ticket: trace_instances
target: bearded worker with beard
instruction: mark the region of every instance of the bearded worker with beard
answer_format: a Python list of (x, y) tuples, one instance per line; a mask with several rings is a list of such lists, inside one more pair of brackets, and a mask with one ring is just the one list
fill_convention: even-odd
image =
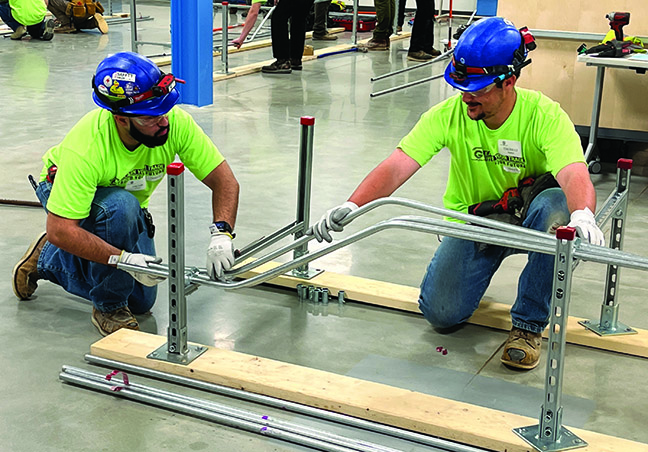
[[(503, 18), (493, 17), (481, 20), (468, 27), (458, 40), (452, 61), (446, 68), (445, 81), (461, 92), (425, 111), (415, 126), (400, 142), (397, 148), (365, 178), (345, 203), (326, 212), (310, 231), (318, 240), (332, 241), (330, 231), (342, 231), (341, 221), (351, 212), (374, 199), (389, 196), (443, 149), (448, 149), (451, 158), (447, 187), (443, 198), (445, 209), (484, 216), (499, 215), (520, 226), (548, 233), (563, 225), (575, 227), (582, 238), (594, 244), (603, 245), (603, 236), (594, 219), (596, 196), (584, 158), (580, 140), (570, 119), (557, 103), (538, 92), (515, 87), (521, 69), (528, 64), (527, 53), (535, 47), (532, 36)], [(420, 310), (434, 328), (447, 332), (466, 322), (477, 308), (493, 276), (505, 257), (522, 251), (445, 236), (429, 265), (421, 286), (419, 301)], [(518, 293), (511, 310), (512, 329), (504, 346), (501, 361), (508, 367), (531, 369), (538, 365), (541, 348), (541, 334), (548, 322), (551, 299), (554, 265), (554, 256), (528, 251), (528, 261), (518, 280)], [(511, 198), (520, 198), (515, 209)]]
[(188, 169), (212, 191), (213, 223), (210, 227), (211, 239), (207, 251), (207, 269), (213, 279), (219, 278), (234, 262), (232, 238), (238, 206), (239, 184), (221, 153), (190, 115), (175, 105), (179, 98), (175, 76), (164, 73), (150, 60), (132, 52), (120, 52), (104, 59), (98, 66), (93, 79), (93, 100), (100, 107), (85, 115), (59, 144), (49, 149), (43, 158), (44, 163), (36, 193), (47, 212), (47, 229), (30, 246), (14, 268), (12, 285), (16, 296), (23, 301), (36, 291), (38, 280), (48, 280), (63, 287), (66, 291), (91, 301), (93, 306), (91, 320), (103, 336), (122, 328), (140, 329), (134, 314), (147, 313), (156, 301), (157, 284), (165, 278), (135, 271), (116, 269), (118, 262), (144, 267), (162, 260), (155, 256), (154, 227), (147, 209), (151, 195), (163, 179), (168, 165), (178, 156)]

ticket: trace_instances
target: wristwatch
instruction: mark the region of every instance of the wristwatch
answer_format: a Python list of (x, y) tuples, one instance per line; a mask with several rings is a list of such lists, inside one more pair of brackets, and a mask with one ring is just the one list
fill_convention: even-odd
[(209, 227), (211, 235), (217, 232), (229, 234), (233, 240), (234, 237), (235, 239), (236, 234), (234, 233), (232, 228), (230, 224), (228, 222), (224, 221), (216, 221)]

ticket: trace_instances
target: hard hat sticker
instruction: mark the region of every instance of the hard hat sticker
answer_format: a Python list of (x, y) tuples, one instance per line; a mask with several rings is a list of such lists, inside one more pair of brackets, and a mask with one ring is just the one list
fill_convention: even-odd
[(120, 80), (124, 81), (135, 82), (136, 78), (136, 75), (131, 73), (125, 72), (115, 72), (111, 75), (114, 80)]

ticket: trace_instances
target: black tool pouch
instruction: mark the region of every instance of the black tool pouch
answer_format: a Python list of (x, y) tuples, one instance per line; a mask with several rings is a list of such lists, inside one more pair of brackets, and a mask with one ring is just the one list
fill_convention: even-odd
[(155, 226), (153, 222), (153, 218), (149, 211), (145, 208), (142, 208), (142, 213), (143, 211), (148, 237), (150, 238), (154, 238), (155, 232)]

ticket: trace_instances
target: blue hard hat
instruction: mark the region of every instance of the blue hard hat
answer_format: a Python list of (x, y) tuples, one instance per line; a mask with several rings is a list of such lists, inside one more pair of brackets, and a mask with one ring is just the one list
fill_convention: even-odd
[(479, 21), (469, 26), (460, 37), (454, 50), (452, 60), (446, 68), (444, 78), (452, 86), (462, 91), (470, 92), (477, 91), (491, 84), (497, 80), (503, 80), (511, 76), (516, 71), (530, 63), (525, 61), (528, 51), (521, 33), (510, 21), (500, 17), (490, 17)]
[(151, 60), (133, 52), (120, 52), (107, 57), (99, 63), (93, 79), (93, 100), (98, 106), (109, 110), (116, 114), (157, 116), (165, 114), (178, 102), (179, 94), (175, 86), (175, 81), (185, 83), (175, 78), (172, 74), (164, 74)]

